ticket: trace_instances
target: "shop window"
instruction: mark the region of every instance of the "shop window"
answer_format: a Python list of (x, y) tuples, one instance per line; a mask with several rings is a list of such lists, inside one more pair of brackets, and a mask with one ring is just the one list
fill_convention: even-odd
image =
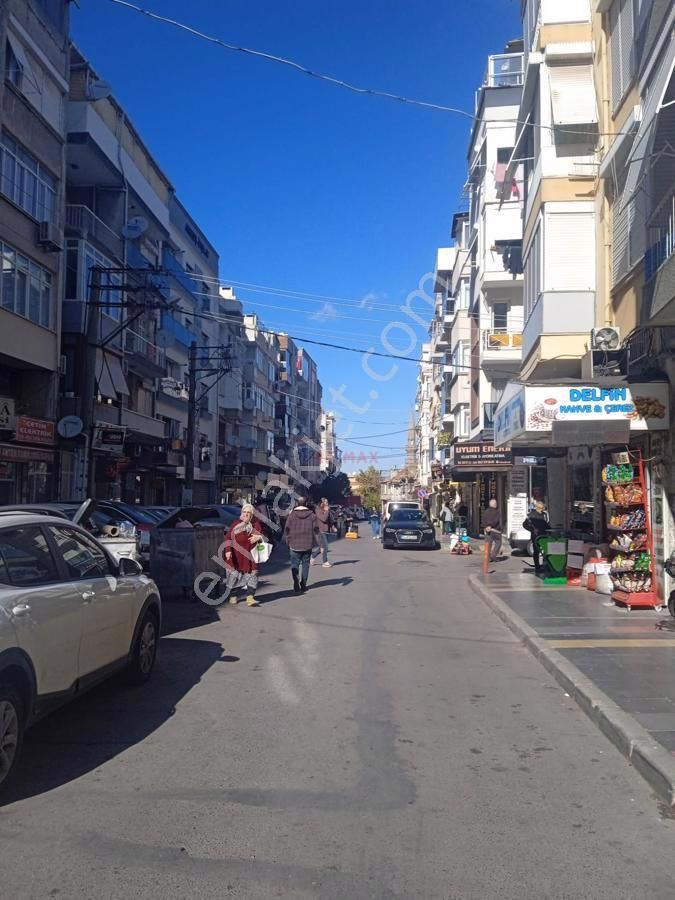
[(570, 524), (573, 529), (590, 534), (593, 530), (593, 470), (590, 466), (575, 466), (570, 469), (570, 497), (571, 501)]

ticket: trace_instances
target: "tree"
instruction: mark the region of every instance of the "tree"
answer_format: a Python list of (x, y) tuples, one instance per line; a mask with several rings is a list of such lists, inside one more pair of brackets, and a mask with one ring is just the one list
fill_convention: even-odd
[(357, 486), (364, 506), (368, 508), (374, 508), (379, 509), (381, 502), (381, 485), (380, 472), (372, 466), (360, 471), (357, 475)]
[(331, 504), (342, 503), (346, 497), (351, 496), (351, 488), (349, 480), (345, 473), (340, 472), (336, 474), (327, 476), (321, 483), (312, 485), (308, 490), (311, 498), (314, 502), (318, 502), (321, 498), (326, 497)]

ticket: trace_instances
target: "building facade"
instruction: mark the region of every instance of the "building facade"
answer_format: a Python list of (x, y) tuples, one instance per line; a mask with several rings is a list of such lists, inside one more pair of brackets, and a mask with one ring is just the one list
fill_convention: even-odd
[(0, 293), (0, 504), (52, 500), (58, 477), (58, 458), (56, 452), (59, 377), (64, 365), (61, 356), (61, 302), (65, 216), (65, 125), (69, 66), (68, 1), (8, 0), (0, 6), (0, 60), (3, 68), (0, 83), (0, 241), (2, 257)]

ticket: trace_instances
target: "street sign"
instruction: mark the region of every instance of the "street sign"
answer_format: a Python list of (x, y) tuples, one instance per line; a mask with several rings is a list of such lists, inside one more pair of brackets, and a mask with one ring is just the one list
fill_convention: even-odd
[(422, 499), (426, 498), (427, 494), (426, 490), (424, 489), (419, 489), (417, 493), (418, 497)]

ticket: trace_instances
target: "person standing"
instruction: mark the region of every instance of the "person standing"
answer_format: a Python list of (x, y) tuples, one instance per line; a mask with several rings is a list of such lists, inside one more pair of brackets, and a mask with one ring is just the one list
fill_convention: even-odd
[(443, 533), (447, 534), (451, 532), (454, 519), (454, 513), (447, 499), (445, 500), (440, 512), (440, 518), (443, 524)]
[(489, 557), (492, 562), (496, 561), (500, 553), (502, 538), (502, 528), (501, 515), (498, 508), (497, 500), (493, 498), (489, 502), (489, 507), (483, 511), (483, 525), (489, 547)]
[(307, 506), (305, 497), (299, 496), (295, 506), (287, 518), (284, 537), (289, 547), (293, 582), (293, 586), (296, 593), (302, 593), (306, 591), (311, 556), (313, 548), (317, 542), (319, 533), (319, 528), (316, 516)]
[(328, 559), (328, 533), (330, 529), (331, 516), (328, 499), (322, 498), (320, 504), (316, 509), (315, 514), (318, 526), (318, 543), (312, 552), (312, 565), (321, 553), (323, 557), (322, 565), (326, 568), (333, 566)]
[(542, 571), (542, 561), (541, 552), (537, 539), (548, 532), (550, 526), (548, 514), (545, 505), (542, 500), (537, 500), (534, 505), (528, 516), (523, 523), (523, 527), (530, 532), (532, 537), (533, 553), (533, 558), (536, 572)]
[(248, 591), (246, 598), (246, 606), (255, 607), (260, 605), (255, 596), (258, 583), (258, 564), (254, 561), (251, 550), (261, 539), (261, 535), (253, 526), (254, 508), (251, 504), (244, 504), (239, 518), (232, 525), (225, 535), (226, 584), (235, 584), (228, 602), (235, 606), (238, 602), (237, 592), (242, 589)]
[(377, 540), (379, 538), (380, 534), (381, 519), (379, 510), (373, 506), (369, 518), (373, 535), (373, 539)]

